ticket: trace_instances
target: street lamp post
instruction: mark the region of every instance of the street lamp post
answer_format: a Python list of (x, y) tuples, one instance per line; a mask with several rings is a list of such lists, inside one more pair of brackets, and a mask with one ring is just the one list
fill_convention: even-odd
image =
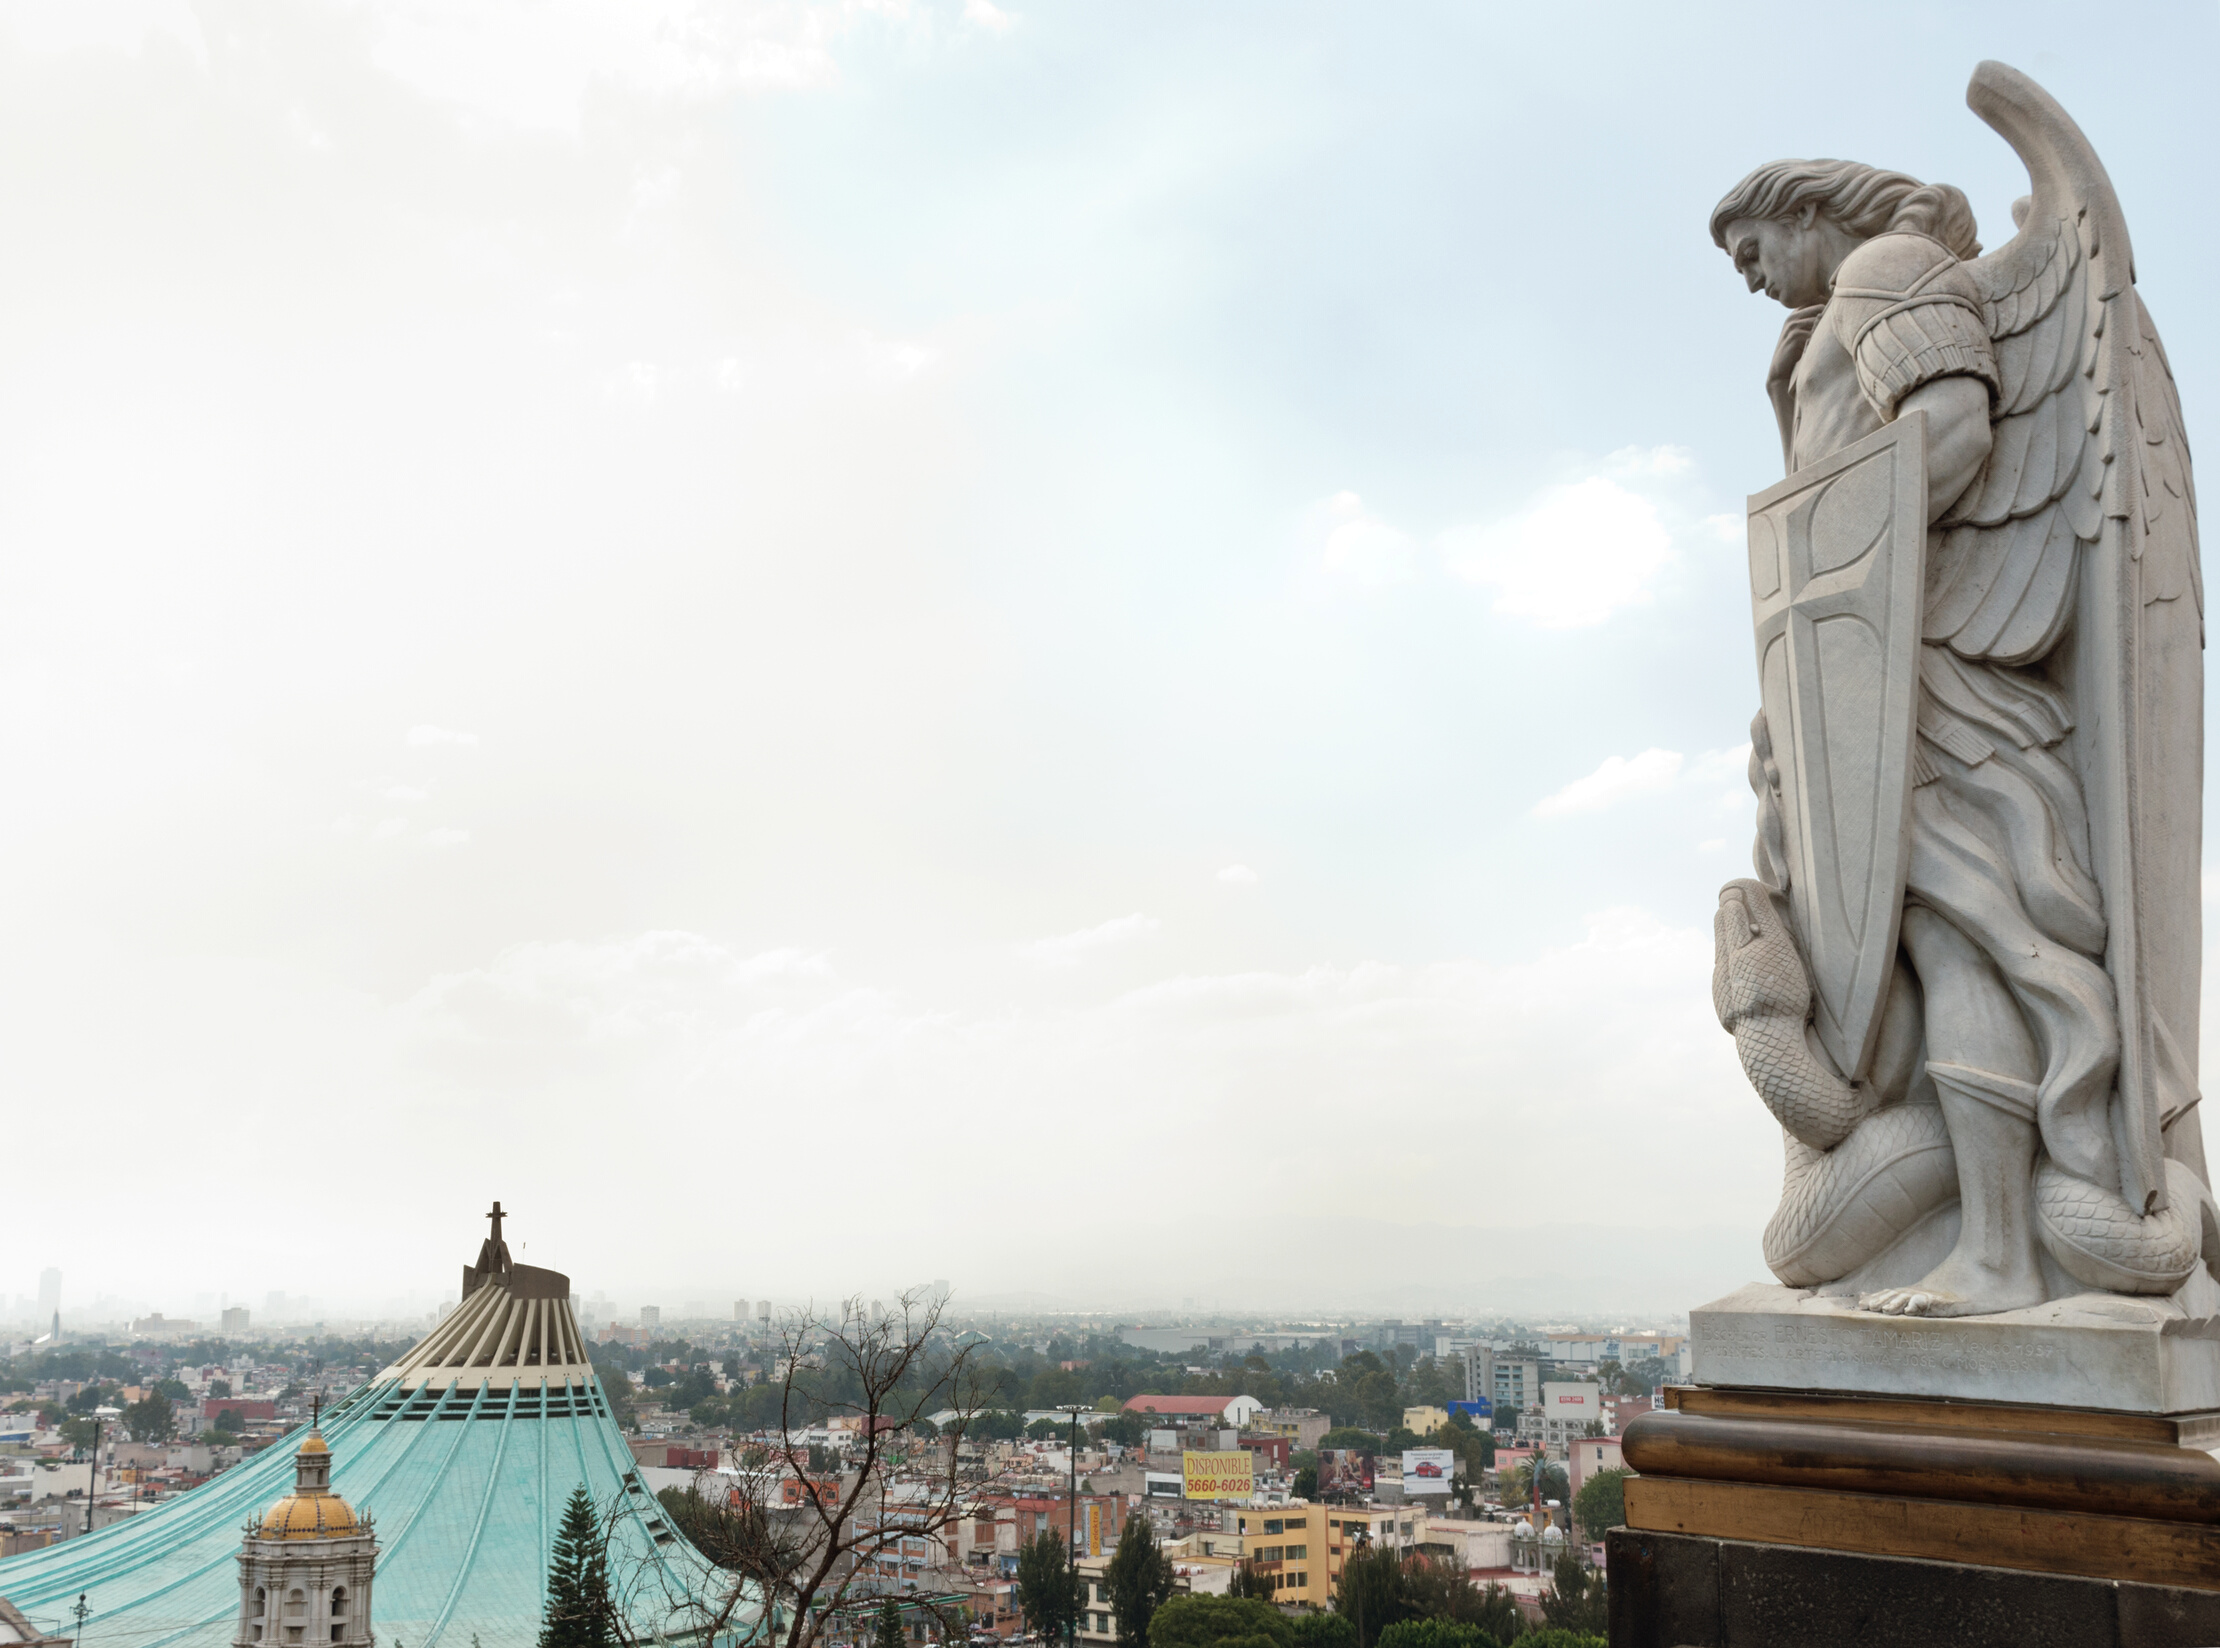
[(93, 1511), (97, 1496), (97, 1489), (101, 1435), (105, 1419), (120, 1416), (120, 1410), (106, 1406), (96, 1406), (93, 1415), (95, 1427), (88, 1477), (86, 1514), (83, 1531), (89, 1534), (93, 1529)]
[(1068, 1486), (1067, 1554), (1072, 1598), (1072, 1605), (1067, 1624), (1067, 1644), (1075, 1641), (1079, 1605), (1081, 1596), (1077, 1565), (1076, 1530), (1076, 1454), (1077, 1421), (1080, 1414), (1088, 1410), (1084, 1404), (1061, 1404), (1058, 1408), (1069, 1416), (1068, 1460), (1069, 1469)]

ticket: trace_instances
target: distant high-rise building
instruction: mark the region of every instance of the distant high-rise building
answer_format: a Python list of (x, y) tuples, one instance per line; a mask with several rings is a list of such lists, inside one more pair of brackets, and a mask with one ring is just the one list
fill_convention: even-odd
[(55, 1318), (57, 1332), (62, 1275), (58, 1268), (49, 1267), (40, 1274), (37, 1314), (40, 1319)]
[(731, 1314), (734, 1321), (739, 1322), (745, 1322), (750, 1315), (749, 1301), (745, 1299), (738, 1299), (733, 1301)]
[(757, 1309), (757, 1317), (760, 1323), (768, 1324), (772, 1318), (772, 1301), (765, 1299), (758, 1302)]
[(660, 1327), (660, 1308), (656, 1306), (641, 1306), (639, 1312), (639, 1326), (643, 1328)]
[(244, 1333), (248, 1331), (250, 1326), (250, 1311), (246, 1306), (224, 1308), (221, 1314), (221, 1331), (227, 1335)]
[(946, 1279), (936, 1279), (932, 1284), (932, 1294), (935, 1303), (945, 1303), (951, 1293), (950, 1282)]

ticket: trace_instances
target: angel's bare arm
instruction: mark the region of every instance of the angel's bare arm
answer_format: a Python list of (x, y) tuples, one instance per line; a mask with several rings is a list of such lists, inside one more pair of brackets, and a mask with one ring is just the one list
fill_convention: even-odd
[(1927, 412), (1927, 453), (1930, 521), (1941, 518), (1981, 473), (1993, 445), (1988, 386), (1969, 376), (1949, 376), (1930, 381), (1904, 397), (1897, 409), (1898, 416), (1915, 409)]

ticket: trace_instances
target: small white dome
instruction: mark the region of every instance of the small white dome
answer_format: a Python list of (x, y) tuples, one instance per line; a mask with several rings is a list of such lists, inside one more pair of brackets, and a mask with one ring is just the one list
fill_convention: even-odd
[(1515, 1536), (1524, 1537), (1530, 1537), (1533, 1532), (1531, 1524), (1528, 1520), (1521, 1518), (1516, 1525), (1513, 1531)]
[(1552, 1524), (1545, 1529), (1542, 1535), (1542, 1541), (1546, 1544), (1559, 1544), (1563, 1543), (1565, 1536), (1560, 1528)]

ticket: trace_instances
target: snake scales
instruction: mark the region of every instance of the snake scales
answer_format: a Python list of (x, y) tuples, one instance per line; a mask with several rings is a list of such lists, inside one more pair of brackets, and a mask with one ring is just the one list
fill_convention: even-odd
[[(1884, 1104), (1873, 1088), (1843, 1081), (1810, 1045), (1812, 986), (1780, 905), (1758, 881), (1738, 880), (1724, 887), (1715, 926), (1714, 1005), (1754, 1088), (1785, 1131), (1786, 1168), (1782, 1200), (1763, 1237), (1767, 1265), (1785, 1285), (1807, 1287), (1834, 1282), (1876, 1256), (1926, 1214), (1949, 1203), (1958, 1193), (1955, 1157), (1942, 1112), (1932, 1103)], [(2045, 1156), (2036, 1169), (2037, 1226), (2043, 1245), (2066, 1272), (2085, 1285), (2119, 1293), (2169, 1293), (2182, 1285), (2208, 1248), (2220, 1257), (2220, 1228), (2210, 1192), (2188, 1167), (2168, 1161), (2170, 1206), (2139, 1217), (2118, 1193), (2067, 1172)]]

